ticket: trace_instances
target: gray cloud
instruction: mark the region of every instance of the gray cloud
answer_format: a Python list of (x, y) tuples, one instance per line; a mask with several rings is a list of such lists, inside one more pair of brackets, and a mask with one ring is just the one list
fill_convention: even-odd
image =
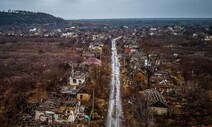
[(45, 12), (68, 19), (96, 18), (144, 18), (153, 17), (151, 18), (157, 17), (161, 18), (162, 17), (212, 17), (212, 8), (210, 7), (212, 4), (212, 0), (0, 0), (1, 4), (0, 5), (0, 10), (6, 10), (10, 9), (17, 10), (15, 9), (23, 10), (38, 11)]

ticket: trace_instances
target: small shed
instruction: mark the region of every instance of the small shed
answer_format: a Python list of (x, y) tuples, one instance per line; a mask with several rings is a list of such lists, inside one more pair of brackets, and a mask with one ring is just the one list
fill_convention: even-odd
[(166, 104), (162, 102), (158, 101), (156, 102), (152, 104), (151, 104), (150, 108), (151, 112), (155, 113), (153, 114), (162, 115), (166, 115), (168, 112), (168, 108)]

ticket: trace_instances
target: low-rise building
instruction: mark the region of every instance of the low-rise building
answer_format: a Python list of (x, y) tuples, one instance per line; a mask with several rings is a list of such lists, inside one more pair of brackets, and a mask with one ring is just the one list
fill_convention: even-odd
[(39, 122), (42, 122), (50, 124), (55, 123), (69, 123), (73, 124), (77, 116), (79, 106), (77, 103), (77, 99), (73, 98), (64, 99), (61, 97), (51, 97), (46, 101), (41, 103), (35, 110), (35, 120)]
[(79, 71), (74, 71), (76, 72), (72, 72), (71, 76), (69, 78), (69, 84), (72, 86), (76, 86), (74, 87), (82, 85), (85, 81), (87, 77), (87, 74), (83, 72)]
[(164, 97), (160, 92), (155, 89), (148, 89), (142, 92), (144, 96), (150, 103), (150, 109), (152, 112), (153, 113), (159, 115), (166, 115), (168, 112), (168, 107), (167, 105)]

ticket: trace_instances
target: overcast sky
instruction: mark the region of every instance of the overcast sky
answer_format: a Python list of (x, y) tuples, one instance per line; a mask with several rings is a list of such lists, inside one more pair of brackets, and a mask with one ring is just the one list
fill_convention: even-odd
[(212, 18), (212, 0), (0, 0), (0, 11), (5, 10), (5, 11), (9, 9), (14, 10), (21, 10), (36, 11), (49, 13), (66, 19), (81, 19), (102, 18), (172, 18), (177, 18), (182, 17), (187, 18), (191, 17), (200, 18)]

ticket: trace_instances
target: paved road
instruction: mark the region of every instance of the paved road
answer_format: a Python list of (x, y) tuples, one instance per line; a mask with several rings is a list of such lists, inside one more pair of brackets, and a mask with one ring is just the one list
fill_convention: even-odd
[(122, 126), (121, 122), (123, 118), (122, 104), (121, 99), (120, 90), (121, 92), (120, 75), (120, 63), (118, 59), (118, 57), (116, 45), (116, 40), (117, 40), (121, 37), (119, 37), (112, 40), (112, 55), (111, 57), (112, 61), (111, 65), (112, 69), (112, 73), (111, 84), (110, 95), (108, 109), (108, 113), (106, 126), (109, 127), (120, 127)]

